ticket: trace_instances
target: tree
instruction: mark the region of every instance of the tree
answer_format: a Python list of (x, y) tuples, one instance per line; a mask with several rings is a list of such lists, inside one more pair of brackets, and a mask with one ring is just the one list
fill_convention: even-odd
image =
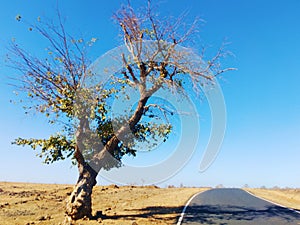
[[(44, 158), (44, 163), (51, 163), (71, 157), (78, 168), (79, 178), (67, 202), (66, 215), (69, 222), (85, 217), (92, 217), (91, 196), (93, 188), (96, 184), (96, 178), (100, 170), (122, 166), (121, 160), (124, 155), (136, 155), (136, 149), (141, 147), (141, 143), (155, 144), (159, 137), (165, 141), (172, 130), (172, 125), (167, 121), (174, 113), (167, 109), (162, 103), (158, 104), (151, 103), (151, 97), (158, 91), (162, 89), (171, 89), (175, 93), (181, 96), (186, 95), (185, 91), (192, 88), (197, 92), (201, 91), (201, 86), (208, 84), (213, 86), (215, 77), (231, 68), (221, 69), (219, 60), (224, 54), (222, 47), (212, 59), (204, 63), (204, 54), (198, 59), (196, 68), (191, 58), (192, 52), (187, 48), (179, 50), (179, 46), (187, 42), (195, 30), (196, 22), (183, 32), (182, 27), (183, 18), (179, 18), (174, 22), (163, 21), (153, 14), (149, 3), (144, 15), (137, 15), (130, 5), (122, 7), (114, 16), (120, 28), (128, 54), (123, 53), (117, 56), (122, 64), (122, 70), (111, 74), (110, 82), (106, 83), (97, 82), (87, 87), (85, 81), (94, 77), (94, 71), (90, 70), (86, 47), (96, 41), (94, 37), (88, 43), (83, 39), (75, 39), (66, 32), (59, 13), (58, 14), (59, 21), (57, 26), (51, 23), (38, 21), (37, 25), (31, 25), (30, 30), (34, 30), (49, 42), (47, 58), (33, 56), (27, 51), (20, 47), (16, 42), (12, 42), (10, 62), (12, 66), (22, 74), (18, 82), (19, 88), (28, 94), (31, 101), (25, 105), (26, 112), (32, 110), (45, 114), (49, 119), (49, 123), (61, 127), (60, 132), (51, 136), (47, 139), (30, 139), (18, 138), (13, 143), (19, 145), (28, 145), (33, 149), (40, 149), (39, 156)], [(127, 88), (131, 88), (139, 92), (137, 103), (132, 110), (127, 111), (112, 121), (111, 117), (111, 99), (120, 98), (126, 99), (131, 97), (126, 95)], [(149, 118), (159, 118), (153, 122)], [(19, 15), (17, 21), (22, 20)]]
[(249, 188), (250, 186), (248, 184), (244, 184), (243, 188)]
[(216, 188), (224, 188), (224, 185), (223, 184), (220, 184), (216, 185)]

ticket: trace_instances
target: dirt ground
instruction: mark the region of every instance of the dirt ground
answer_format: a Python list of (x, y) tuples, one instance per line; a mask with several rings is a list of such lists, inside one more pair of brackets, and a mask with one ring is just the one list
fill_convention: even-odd
[[(175, 224), (187, 200), (194, 194), (209, 189), (207, 188), (160, 188), (153, 186), (142, 187), (128, 186), (119, 187), (114, 185), (109, 186), (96, 186), (93, 195), (93, 213), (99, 215), (93, 220), (79, 220), (76, 224), (88, 225), (99, 224), (111, 225), (112, 224), (146, 225), (151, 224)], [(0, 225), (12, 225), (51, 224), (56, 225), (61, 224), (64, 220), (64, 214), (65, 200), (72, 190), (72, 186), (68, 185), (58, 185), (19, 183), (12, 183), (0, 182)]]
[[(114, 225), (118, 224), (127, 225), (171, 224), (175, 224), (185, 204), (190, 197), (196, 193), (210, 189), (208, 188), (160, 188), (153, 186), (140, 187), (130, 186), (120, 186), (113, 185), (109, 186), (96, 186), (93, 193), (93, 212), (96, 218), (92, 220), (81, 220), (76, 223), (78, 225), (92, 225), (97, 224)], [(51, 224), (55, 225), (62, 224), (64, 220), (64, 210), (66, 197), (72, 192), (72, 185), (16, 183), (0, 182), (0, 225), (27, 225), (40, 224), (42, 225)], [(300, 210), (300, 189), (246, 189), (256, 195), (291, 208)]]
[(245, 189), (248, 191), (257, 196), (271, 201), (278, 204), (288, 207), (293, 209), (300, 210), (300, 189), (291, 189), (287, 188), (285, 189)]

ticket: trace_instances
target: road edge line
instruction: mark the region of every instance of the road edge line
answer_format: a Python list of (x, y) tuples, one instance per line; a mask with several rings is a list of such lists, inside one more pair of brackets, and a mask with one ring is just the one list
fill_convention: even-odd
[(262, 197), (260, 197), (248, 191), (249, 190), (241, 189), (243, 190), (249, 194), (255, 197), (263, 200), (273, 204), (281, 207), (284, 208), (288, 209), (299, 214), (300, 214), (300, 211), (296, 210), (280, 204), (264, 198)]
[(199, 192), (195, 194), (188, 200), (183, 209), (181, 213), (177, 223), (176, 225), (181, 225), (185, 212), (188, 206), (193, 199), (199, 194), (203, 193), (203, 191), (201, 192)]

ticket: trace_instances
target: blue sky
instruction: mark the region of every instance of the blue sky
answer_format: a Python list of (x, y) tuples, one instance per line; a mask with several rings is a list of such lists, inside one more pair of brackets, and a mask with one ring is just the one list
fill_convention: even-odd
[[(195, 0), (185, 1), (165, 0), (160, 2), (159, 13), (175, 16), (187, 9), (190, 17), (200, 16), (204, 21), (200, 35), (201, 41), (216, 51), (224, 40), (231, 43), (227, 48), (235, 55), (225, 59), (224, 64), (238, 68), (237, 71), (226, 73), (220, 81), (225, 99), (227, 111), (227, 127), (224, 141), (218, 156), (212, 165), (203, 173), (199, 173), (199, 165), (209, 133), (208, 120), (210, 119), (204, 104), (200, 142), (199, 147), (187, 165), (175, 176), (161, 184), (163, 186), (168, 184), (198, 186), (213, 186), (220, 184), (239, 187), (245, 184), (255, 187), (265, 186), (300, 187), (300, 98), (300, 73), (300, 2), (296, 0), (283, 1), (235, 0)], [(0, 51), (1, 55), (0, 68), (1, 79), (0, 86), (0, 125), (0, 181), (44, 182), (49, 183), (74, 183), (77, 178), (76, 167), (71, 167), (68, 161), (56, 163), (49, 166), (43, 164), (30, 149), (9, 145), (13, 139), (20, 136), (31, 137), (41, 137), (49, 135), (53, 130), (47, 128), (46, 120), (39, 116), (29, 117), (24, 114), (20, 105), (14, 105), (8, 102), (14, 98), (13, 88), (7, 85), (8, 81), (7, 76), (13, 76), (14, 72), (5, 66), (4, 58), (7, 46), (12, 37), (32, 51), (46, 47), (27, 31), (27, 27), (15, 21), (15, 16), (20, 13), (27, 21), (35, 21), (38, 16), (51, 18), (55, 15), (56, 1), (20, 0), (12, 0), (2, 4), (0, 16)], [(100, 38), (91, 57), (93, 59), (121, 43), (118, 39), (118, 28), (111, 19), (112, 14), (123, 1), (98, 1), (94, 0), (80, 1), (59, 1), (59, 7), (66, 18), (67, 29), (78, 35)], [(133, 0), (133, 5), (138, 6), (142, 1)], [(99, 177), (99, 184), (108, 182)]]

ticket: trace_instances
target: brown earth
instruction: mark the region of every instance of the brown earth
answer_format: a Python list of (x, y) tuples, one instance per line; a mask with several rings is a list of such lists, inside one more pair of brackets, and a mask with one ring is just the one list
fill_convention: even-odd
[[(208, 188), (159, 188), (155, 186), (138, 187), (132, 186), (120, 186), (113, 185), (109, 186), (96, 186), (93, 195), (93, 207), (95, 218), (92, 220), (80, 220), (75, 224), (82, 225), (88, 225), (101, 224), (110, 225), (114, 224), (135, 225), (164, 224), (175, 224), (185, 204), (190, 197), (196, 193), (210, 189)], [(61, 224), (64, 220), (64, 214), (65, 200), (72, 190), (72, 185), (38, 184), (0, 182), (0, 225), (24, 225), (39, 224), (43, 225), (50, 224), (56, 225)], [(245, 189), (255, 195), (272, 201), (288, 207), (300, 210), (300, 189)]]
[[(132, 186), (120, 186), (113, 185), (109, 186), (96, 186), (93, 195), (93, 207), (95, 218), (92, 220), (81, 220), (75, 223), (84, 225), (103, 224), (107, 225), (116, 224), (144, 225), (153, 224), (175, 224), (187, 200), (194, 194), (209, 189), (207, 188), (159, 188), (155, 186), (138, 187)], [(68, 185), (17, 183), (0, 182), (0, 225), (12, 225), (51, 224), (56, 225), (61, 224), (64, 220), (64, 214), (65, 200), (72, 190), (72, 186)]]
[(246, 190), (253, 194), (257, 196), (273, 202), (293, 209), (300, 210), (300, 189), (288, 189), (290, 188), (282, 189), (251, 189), (247, 188), (249, 189), (244, 189)]

